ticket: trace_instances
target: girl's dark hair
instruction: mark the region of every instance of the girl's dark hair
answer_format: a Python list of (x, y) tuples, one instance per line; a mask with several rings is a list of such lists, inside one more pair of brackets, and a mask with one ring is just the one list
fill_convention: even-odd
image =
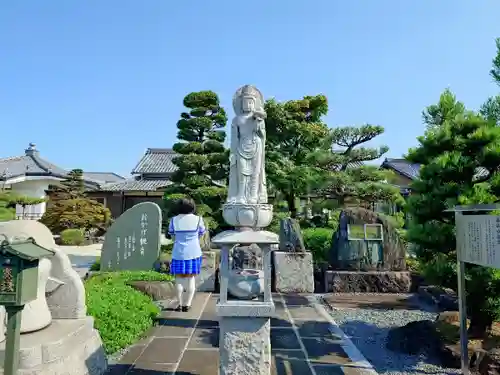
[(181, 198), (183, 199), (179, 199), (177, 206), (177, 214), (191, 214), (195, 213), (196, 209), (196, 206), (193, 200), (189, 198)]

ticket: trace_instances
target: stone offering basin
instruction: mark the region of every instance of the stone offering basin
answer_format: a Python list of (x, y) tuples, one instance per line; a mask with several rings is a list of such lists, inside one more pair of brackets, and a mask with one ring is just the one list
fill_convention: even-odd
[(229, 274), (228, 287), (228, 292), (234, 297), (239, 299), (250, 300), (256, 298), (264, 292), (264, 274), (262, 270), (252, 269), (245, 269), (243, 270), (231, 270)]

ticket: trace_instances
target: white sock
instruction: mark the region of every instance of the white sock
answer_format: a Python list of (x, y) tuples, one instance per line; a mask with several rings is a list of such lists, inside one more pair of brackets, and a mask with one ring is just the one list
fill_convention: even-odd
[(179, 304), (180, 306), (184, 305), (182, 303), (182, 297), (184, 290), (183, 282), (183, 278), (177, 277), (176, 280), (176, 286), (175, 284), (176, 289), (176, 293)]
[(196, 290), (196, 281), (194, 276), (192, 276), (188, 278), (187, 282), (187, 286), (186, 291), (188, 295), (187, 297), (186, 306), (191, 306), (192, 301), (194, 297)]

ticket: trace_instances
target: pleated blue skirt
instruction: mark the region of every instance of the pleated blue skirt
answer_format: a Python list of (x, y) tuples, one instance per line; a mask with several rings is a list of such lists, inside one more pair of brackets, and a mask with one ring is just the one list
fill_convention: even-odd
[(174, 275), (179, 274), (200, 274), (201, 270), (202, 261), (202, 257), (193, 259), (185, 260), (172, 259), (170, 266), (170, 273)]

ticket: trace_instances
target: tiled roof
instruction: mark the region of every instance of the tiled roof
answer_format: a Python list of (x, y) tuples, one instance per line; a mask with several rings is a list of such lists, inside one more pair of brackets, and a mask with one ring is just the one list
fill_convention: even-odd
[(132, 174), (169, 174), (176, 171), (177, 167), (173, 164), (172, 159), (175, 158), (176, 154), (172, 149), (166, 148), (148, 148), (145, 154), (141, 159), (136, 166), (132, 171)]
[(0, 179), (4, 180), (5, 179), (13, 178), (25, 175), (52, 175), (56, 177), (66, 176), (67, 171), (39, 157), (37, 152), (33, 152), (31, 150), (25, 155), (21, 156), (4, 158), (0, 159)]
[[(6, 181), (17, 177), (26, 176), (49, 176), (64, 179), (69, 172), (40, 157), (35, 144), (30, 143), (28, 148), (25, 151), (25, 155), (13, 157), (0, 158), (0, 181)], [(99, 186), (99, 181), (84, 176), (84, 181), (87, 188), (94, 189)]]
[[(420, 170), (421, 165), (416, 163), (411, 163), (404, 159), (392, 159), (386, 158), (380, 167), (387, 168), (391, 169), (412, 180), (418, 178)], [(489, 172), (483, 167), (478, 168), (474, 177), (475, 179), (480, 178), (487, 176)]]
[(168, 186), (172, 184), (171, 182), (165, 179), (130, 179), (120, 182), (108, 183), (101, 185), (100, 191), (154, 191), (160, 188)]
[(412, 163), (404, 159), (398, 159), (386, 158), (380, 167), (387, 168), (391, 169), (412, 180), (418, 178), (420, 169), (420, 164)]
[(120, 182), (125, 180), (125, 177), (124, 177), (112, 172), (84, 172), (83, 175), (85, 179), (87, 179), (97, 181), (101, 183), (111, 183)]

